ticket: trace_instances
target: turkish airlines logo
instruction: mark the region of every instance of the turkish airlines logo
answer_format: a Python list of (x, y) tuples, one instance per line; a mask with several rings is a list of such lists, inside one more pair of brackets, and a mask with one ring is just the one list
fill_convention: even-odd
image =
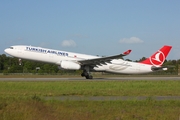
[(150, 58), (150, 62), (154, 65), (157, 66), (161, 66), (165, 60), (165, 56), (163, 52), (159, 51), (157, 53)]

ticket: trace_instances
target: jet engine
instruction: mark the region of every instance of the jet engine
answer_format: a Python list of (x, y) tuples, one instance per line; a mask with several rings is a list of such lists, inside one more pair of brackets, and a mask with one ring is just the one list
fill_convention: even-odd
[(61, 61), (56, 64), (60, 65), (59, 68), (70, 70), (79, 70), (81, 67), (81, 65), (77, 63), (70, 61)]

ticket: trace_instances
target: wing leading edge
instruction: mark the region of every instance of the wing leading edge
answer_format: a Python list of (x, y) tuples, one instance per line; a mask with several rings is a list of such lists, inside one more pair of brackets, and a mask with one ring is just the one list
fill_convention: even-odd
[(91, 59), (82, 60), (78, 61), (81, 65), (86, 65), (93, 66), (102, 65), (102, 64), (106, 65), (106, 63), (112, 63), (110, 61), (113, 59), (119, 59), (125, 56), (130, 54), (132, 50), (128, 50), (126, 51), (121, 54), (107, 57), (103, 57), (99, 58)]

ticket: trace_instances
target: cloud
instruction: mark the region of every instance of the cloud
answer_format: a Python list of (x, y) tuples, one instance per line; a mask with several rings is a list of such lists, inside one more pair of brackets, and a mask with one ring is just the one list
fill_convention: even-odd
[(76, 45), (75, 41), (73, 40), (64, 40), (61, 45), (64, 47), (75, 47)]
[(131, 44), (138, 43), (143, 43), (144, 41), (139, 38), (135, 37), (130, 37), (132, 38), (124, 38), (118, 41), (121, 43)]

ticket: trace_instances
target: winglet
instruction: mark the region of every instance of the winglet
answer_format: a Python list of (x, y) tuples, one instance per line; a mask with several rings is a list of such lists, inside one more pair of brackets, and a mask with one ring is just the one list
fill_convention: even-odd
[(123, 55), (127, 55), (131, 53), (132, 50), (128, 50), (124, 52)]

